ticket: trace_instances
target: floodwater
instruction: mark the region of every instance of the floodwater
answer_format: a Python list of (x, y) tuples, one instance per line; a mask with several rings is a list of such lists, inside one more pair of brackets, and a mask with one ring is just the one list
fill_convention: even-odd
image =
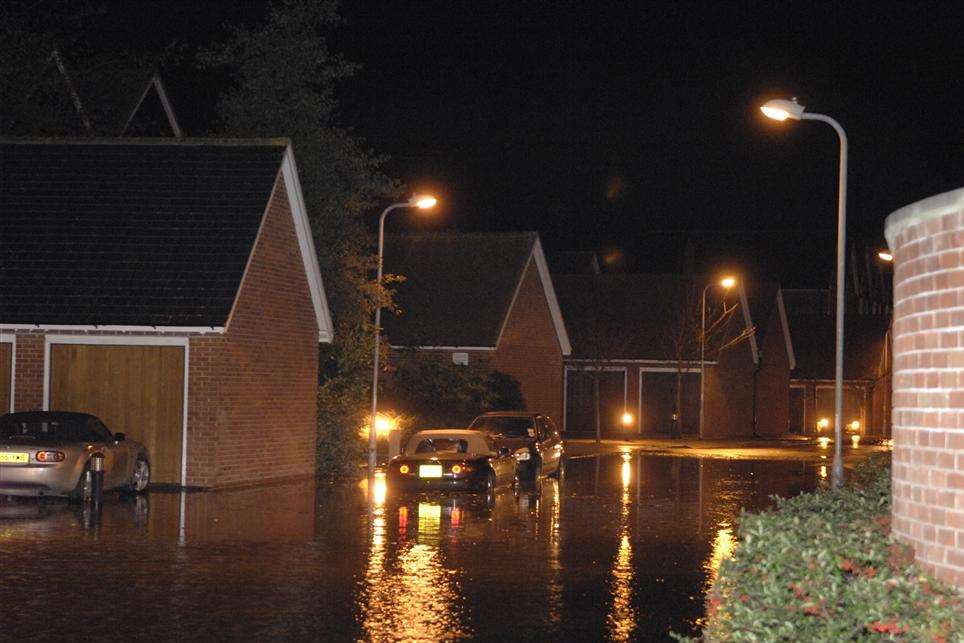
[(396, 496), (377, 479), (369, 504), (367, 484), (286, 484), (238, 491), (203, 493), (153, 493), (137, 498), (108, 497), (98, 517), (66, 502), (0, 499), (0, 640), (83, 638), (171, 640), (435, 640), (444, 639), (667, 640), (669, 631), (698, 633), (705, 592), (720, 563), (734, 547), (734, 521), (741, 510), (768, 507), (770, 494), (793, 495), (822, 483), (819, 463), (706, 459), (614, 454), (570, 460), (567, 478), (517, 490), (504, 489), (491, 496)]

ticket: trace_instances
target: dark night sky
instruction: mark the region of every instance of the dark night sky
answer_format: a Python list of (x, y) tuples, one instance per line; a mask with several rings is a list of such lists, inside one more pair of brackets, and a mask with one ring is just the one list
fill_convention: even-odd
[[(548, 250), (621, 248), (629, 270), (668, 271), (679, 258), (680, 231), (708, 233), (723, 246), (750, 239), (771, 249), (759, 269), (788, 283), (823, 285), (832, 266), (836, 202), (837, 148), (834, 130), (820, 123), (767, 122), (756, 109), (766, 98), (797, 96), (803, 105), (839, 119), (850, 137), (849, 233), (855, 238), (880, 238), (885, 215), (915, 200), (964, 185), (962, 17), (954, 5), (876, 2), (810, 3), (344, 2), (345, 24), (330, 37), (333, 47), (364, 67), (340, 88), (341, 121), (361, 134), (374, 149), (393, 158), (386, 169), (412, 187), (436, 190), (445, 203), (432, 223), (397, 216), (391, 229), (538, 230)], [(223, 19), (257, 15), (262, 2), (216, 4), (195, 15), (155, 19), (155, 39), (168, 30), (194, 31), (198, 38)]]

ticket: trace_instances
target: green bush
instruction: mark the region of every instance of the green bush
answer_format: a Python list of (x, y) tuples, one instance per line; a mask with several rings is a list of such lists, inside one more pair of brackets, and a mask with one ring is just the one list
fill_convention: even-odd
[(776, 508), (757, 514), (742, 514), (739, 523), (739, 544), (733, 558), (724, 561), (707, 598), (707, 622), (702, 635), (706, 641), (826, 641), (869, 640), (964, 641), (964, 604), (954, 591), (916, 571), (911, 551), (890, 537), (890, 468), (878, 463), (864, 466), (853, 483), (839, 489), (804, 494), (788, 500), (776, 499)]
[(490, 369), (486, 360), (474, 356), (471, 365), (459, 365), (436, 354), (414, 351), (395, 356), (393, 371), (384, 381), (384, 408), (411, 417), (413, 428), (450, 427), (464, 427), (479, 413), (492, 410), (523, 409), (525, 405), (519, 383), (510, 375)]

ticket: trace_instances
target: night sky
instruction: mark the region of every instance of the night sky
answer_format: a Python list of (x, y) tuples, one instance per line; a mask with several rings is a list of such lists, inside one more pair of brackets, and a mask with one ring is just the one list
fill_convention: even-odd
[[(624, 259), (617, 269), (656, 272), (679, 269), (686, 238), (706, 241), (704, 260), (746, 264), (760, 276), (791, 285), (827, 285), (832, 270), (836, 211), (837, 139), (831, 127), (815, 122), (769, 122), (757, 109), (768, 98), (795, 96), (812, 111), (830, 114), (842, 123), (850, 139), (849, 233), (853, 238), (882, 243), (883, 220), (890, 212), (915, 200), (964, 185), (964, 156), (962, 9), (931, 3), (652, 3), (394, 2), (364, 1), (343, 3), (344, 25), (328, 36), (332, 47), (364, 68), (340, 87), (341, 121), (366, 139), (372, 148), (391, 157), (386, 170), (414, 189), (435, 190), (444, 204), (431, 221), (400, 215), (390, 225), (391, 230), (537, 230), (548, 250), (620, 250)], [(202, 40), (226, 20), (257, 20), (264, 2), (214, 3), (203, 9), (156, 1), (121, 23), (132, 34), (146, 27), (154, 39)]]

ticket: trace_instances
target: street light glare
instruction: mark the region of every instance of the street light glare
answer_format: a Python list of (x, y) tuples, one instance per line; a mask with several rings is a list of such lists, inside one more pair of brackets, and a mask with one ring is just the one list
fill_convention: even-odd
[(726, 277), (721, 280), (720, 285), (725, 288), (728, 289), (732, 288), (736, 283), (736, 279), (733, 277)]
[(783, 121), (789, 118), (795, 120), (800, 120), (804, 110), (804, 106), (798, 104), (795, 100), (776, 99), (766, 102), (760, 109), (766, 117), (779, 121)]
[(433, 207), (437, 204), (437, 199), (433, 196), (429, 195), (413, 196), (410, 202), (412, 205), (420, 209), (429, 209)]

